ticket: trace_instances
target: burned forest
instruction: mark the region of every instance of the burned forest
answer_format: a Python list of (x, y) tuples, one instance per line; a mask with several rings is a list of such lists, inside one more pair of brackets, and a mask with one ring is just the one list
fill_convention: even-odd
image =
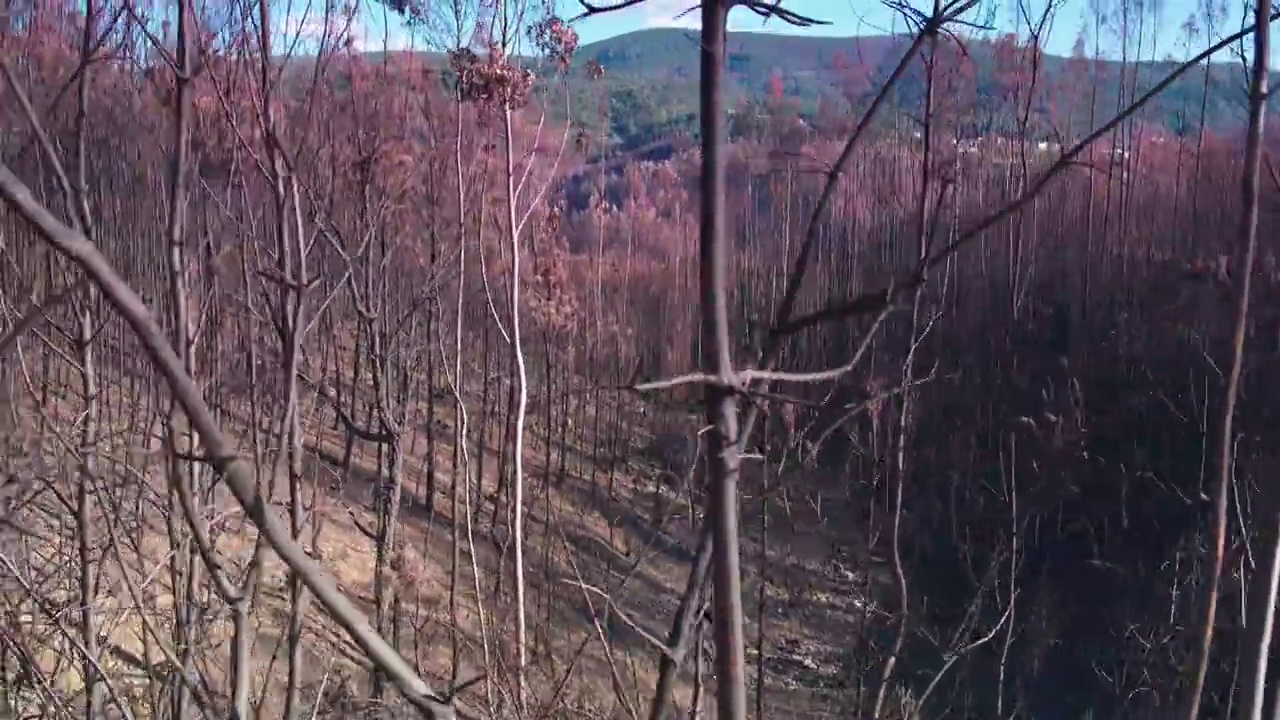
[[(1280, 366), (1280, 135), (1268, 127), (1272, 0), (1178, 4), (1123, 0), (883, 0), (884, 34), (859, 36), (800, 0), (293, 0), (5, 0), (0, 7), (0, 695), (0, 718), (171, 720), (270, 718), (972, 720), (1259, 720), (1280, 713), (1280, 680), (1269, 660), (1280, 575), (1280, 385), (1270, 379)], [(679, 26), (585, 41), (603, 21), (643, 29), (648, 14), (683, 12)]]

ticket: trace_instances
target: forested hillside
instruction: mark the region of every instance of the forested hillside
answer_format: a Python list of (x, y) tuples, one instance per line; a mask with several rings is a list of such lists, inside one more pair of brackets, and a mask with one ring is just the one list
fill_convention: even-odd
[[(838, 118), (862, 110), (887, 79), (910, 42), (912, 36), (806, 37), (734, 31), (728, 37), (726, 73), (729, 94), (738, 111), (754, 112), (772, 96), (785, 96), (806, 120), (821, 130)], [(609, 76), (612, 135), (625, 146), (641, 145), (677, 130), (696, 134), (698, 85), (697, 31), (649, 28), (585, 45), (576, 57), (580, 68), (597, 61)], [(1128, 99), (1135, 86), (1140, 94), (1166, 76), (1177, 64), (1151, 56), (1150, 48), (1129, 47), (1130, 62), (1089, 57), (1094, 48), (1086, 36), (1080, 36), (1075, 58), (1043, 54), (1035, 71), (1037, 91), (1031, 109), (1031, 124), (1043, 138), (1080, 131), (1089, 121), (1115, 113), (1121, 98)], [(1228, 133), (1243, 128), (1246, 108), (1246, 76), (1239, 65), (1223, 58), (1208, 69), (1184, 75), (1144, 108), (1142, 119), (1173, 134), (1188, 134), (1201, 125)], [(1014, 131), (1008, 116), (999, 110), (1012, 67), (1006, 61), (1015, 43), (1008, 39), (965, 39), (955, 61), (971, 79), (966, 91), (974, 114), (961, 130), (968, 136)], [(896, 116), (916, 116), (926, 81), (921, 67), (915, 67), (897, 84), (891, 97), (895, 103), (882, 120), (888, 127)], [(576, 116), (588, 126), (599, 122), (597, 109), (583, 102)], [(1105, 27), (1099, 44), (1116, 56), (1116, 41)]]
[[(955, 43), (983, 9), (959, 0), (914, 13), (920, 36), (836, 40), (721, 34), (729, 2), (706, 0), (702, 57), (682, 30), (636, 34), (580, 48), (574, 28), (535, 2), (396, 4), (447, 55), (357, 52), (349, 7), (326, 6), (318, 45), (302, 57), (267, 0), (27, 2), (0, 26), (0, 650), (0, 715), (28, 718), (798, 718), (1260, 719), (1275, 666), (1265, 666), (1280, 508), (1272, 479), (1280, 469), (1280, 270), (1274, 232), (1280, 189), (1263, 111), (1265, 63), (1253, 63), (1252, 94), (1232, 88), (1225, 52), (1270, 37), (1251, 20), (1194, 40), (1188, 65), (1046, 58), (1029, 42)], [(1130, 33), (1159, 26), (1157, 7), (1132, 5)], [(537, 57), (508, 57), (516, 37), (532, 38)], [(695, 84), (703, 61), (724, 86)], [(733, 11), (783, 12), (767, 1)]]
[[(583, 45), (575, 54), (567, 77), (539, 71), (539, 87), (555, 99), (547, 103), (549, 114), (586, 130), (596, 154), (641, 149), (681, 136), (698, 137), (698, 41), (696, 31), (654, 27)], [(884, 84), (913, 38), (909, 36), (803, 37), (771, 33), (732, 32), (727, 43), (726, 81), (732, 111), (739, 119), (729, 127), (734, 136), (755, 132), (768, 104), (783, 98), (816, 133), (838, 139), (850, 117), (859, 114)], [(1037, 139), (1058, 139), (1084, 130), (1167, 77), (1178, 65), (1166, 59), (1151, 58), (1150, 41), (1141, 58), (1135, 43), (1130, 61), (1116, 61), (1114, 31), (1102, 26), (1107, 36), (1094, 45), (1081, 34), (1073, 57), (1040, 54), (1033, 72), (1028, 63), (1023, 69), (1029, 92), (1028, 123)], [(1181, 76), (1143, 107), (1139, 118), (1158, 130), (1181, 137), (1204, 127), (1225, 134), (1242, 130), (1247, 107), (1246, 76), (1239, 63), (1224, 59)], [(963, 137), (1015, 133), (1018, 115), (1003, 112), (1015, 64), (1008, 63), (1012, 53), (1028, 53), (1028, 41), (1010, 37), (970, 38), (961, 33), (948, 40), (953, 62), (968, 80), (962, 89), (970, 112), (958, 129)], [(917, 116), (925, 86), (924, 66), (915, 66), (893, 88), (890, 105), (880, 118), (876, 129), (883, 134)], [(443, 84), (451, 83), (446, 55), (423, 51), (417, 60), (440, 69)], [(364, 58), (373, 65), (401, 53), (367, 52)], [(544, 71), (540, 57), (525, 57), (521, 62)], [(1095, 58), (1090, 53), (1108, 47), (1108, 58)], [(311, 69), (310, 57), (293, 61)]]

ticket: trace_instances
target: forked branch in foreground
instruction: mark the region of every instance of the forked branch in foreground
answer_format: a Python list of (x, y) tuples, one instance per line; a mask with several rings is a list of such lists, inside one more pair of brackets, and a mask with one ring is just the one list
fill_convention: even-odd
[(214, 419), (195, 382), (184, 370), (182, 363), (161, 329), (133, 288), (128, 286), (94, 244), (59, 220), (42, 205), (8, 166), (0, 163), (0, 197), (59, 253), (78, 266), (134, 331), (207, 448), (207, 458), (282, 561), (297, 573), (325, 610), (340, 625), (372, 663), (384, 671), (406, 698), (430, 720), (448, 720), (455, 717), (452, 693), (441, 694), (430, 687), (404, 659), (376, 632), (363, 613), (339, 590), (331, 574), (323, 566), (306, 555), (302, 548), (292, 539), (288, 528), (271, 512), (268, 500), (258, 493), (250, 464), (239, 456)]

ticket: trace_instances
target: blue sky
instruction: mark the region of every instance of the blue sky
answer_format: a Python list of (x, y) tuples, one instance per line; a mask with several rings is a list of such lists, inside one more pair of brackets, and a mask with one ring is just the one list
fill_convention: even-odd
[[(730, 26), (732, 30), (777, 32), (819, 36), (850, 36), (903, 31), (904, 25), (897, 15), (876, 0), (784, 0), (785, 7), (799, 13), (827, 21), (829, 25), (798, 29), (773, 20), (766, 23), (749, 10), (738, 8), (730, 13)], [(692, 0), (650, 0), (639, 7), (586, 19), (576, 26), (585, 43), (647, 27), (674, 26), (697, 27), (697, 10), (677, 20), (680, 11), (695, 4)], [(1092, 17), (1089, 0), (1059, 0), (1045, 48), (1052, 54), (1069, 55), (1086, 19)], [(1159, 55), (1184, 56), (1181, 25), (1200, 5), (1201, 0), (1145, 0), (1147, 7), (1158, 1), (1161, 9), (1156, 41)], [(1012, 30), (1016, 21), (1016, 3), (985, 0), (967, 18), (974, 20), (991, 16), (995, 28), (1000, 31)], [(575, 0), (559, 0), (563, 14), (574, 14), (580, 7)], [(1033, 13), (1039, 13), (1047, 4), (1047, 0), (1025, 0)], [(1104, 50), (1120, 51), (1112, 37), (1103, 37)], [(1151, 23), (1148, 18), (1143, 55), (1147, 55), (1151, 40)], [(1238, 15), (1218, 29), (1231, 31), (1239, 28)], [(932, 7), (931, 0), (911, 0), (915, 7), (926, 11)], [(1122, 0), (1102, 0), (1102, 5), (1117, 7)], [(1236, 1), (1228, 3), (1229, 12), (1239, 13)]]
[[(904, 31), (902, 20), (876, 0), (782, 0), (787, 8), (831, 23), (801, 30), (773, 20), (766, 23), (750, 11), (739, 7), (730, 13), (730, 30), (776, 32), (815, 36), (851, 36)], [(695, 4), (696, 0), (649, 0), (637, 7), (584, 19), (575, 25), (584, 44), (648, 27), (698, 27), (698, 10), (679, 17), (681, 11)], [(1082, 27), (1092, 27), (1090, 6), (1117, 8), (1123, 0), (1054, 0), (1059, 6), (1045, 42), (1048, 53), (1069, 55)], [(375, 0), (363, 0), (360, 45), (368, 49), (422, 45)], [(1134, 4), (1159, 2), (1160, 14), (1156, 37), (1157, 57), (1185, 57), (1181, 25), (1205, 0), (1128, 0)], [(983, 5), (970, 13), (970, 19), (990, 18), (997, 31), (1009, 31), (1015, 26), (1017, 14), (1015, 0), (982, 0)], [(1230, 17), (1218, 24), (1216, 37), (1240, 27), (1238, 0), (1210, 0), (1225, 4)], [(1119, 48), (1113, 32), (1103, 31), (1102, 46), (1105, 56), (1119, 56)], [(581, 11), (577, 0), (557, 0), (562, 16), (575, 16)], [(1148, 13), (1143, 48), (1144, 59), (1149, 57), (1152, 24)], [(1049, 0), (1024, 0), (1034, 13), (1041, 11)], [(1196, 53), (1208, 43), (1203, 32), (1191, 49)], [(911, 0), (918, 8), (929, 9), (933, 0)], [(1231, 56), (1225, 52), (1217, 60), (1228, 60)]]

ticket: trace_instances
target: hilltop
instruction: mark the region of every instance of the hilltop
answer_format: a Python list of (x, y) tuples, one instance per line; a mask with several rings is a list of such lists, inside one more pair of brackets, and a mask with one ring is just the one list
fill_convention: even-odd
[[(652, 27), (580, 46), (565, 84), (548, 80), (552, 72), (538, 70), (545, 90), (557, 95), (567, 87), (571, 120), (595, 139), (599, 152), (629, 151), (697, 133), (698, 79), (698, 36), (695, 30)], [(740, 119), (761, 115), (765, 104), (778, 96), (812, 127), (842, 135), (843, 123), (863, 110), (894, 69), (913, 38), (907, 35), (819, 37), (756, 32), (729, 32), (726, 76), (731, 111)], [(1137, 94), (1141, 94), (1179, 66), (1171, 60), (1132, 62), (1043, 54), (1036, 74), (1037, 93), (1029, 114), (1029, 131), (1041, 138), (1078, 133), (1106, 119)], [(1185, 73), (1137, 115), (1146, 124), (1178, 136), (1193, 133), (1202, 124), (1211, 131), (1230, 134), (1243, 127), (1246, 108), (1244, 78), (1237, 63), (1217, 62)], [(1008, 74), (1009, 63), (998, 40), (968, 39), (962, 49), (952, 45), (952, 57), (966, 56), (965, 122), (957, 131), (964, 136), (1014, 132), (1016, 119), (1000, 74)], [(917, 115), (925, 89), (924, 65), (917, 61), (897, 84), (889, 110), (881, 115), (880, 127), (892, 127)], [(415, 58), (439, 69), (442, 82), (449, 83), (446, 54), (422, 51)], [(751, 123), (734, 121), (729, 132), (737, 137), (757, 129)], [(547, 103), (548, 111), (563, 121), (565, 103), (562, 97)], [(363, 54), (371, 62), (380, 63), (388, 54), (381, 51)], [(593, 81), (590, 69), (598, 63), (605, 75)], [(311, 68), (309, 59), (298, 57), (299, 68)]]
[[(884, 83), (911, 41), (910, 36), (806, 37), (766, 33), (730, 32), (726, 73), (734, 104), (760, 102), (780, 88), (804, 118), (815, 118), (824, 104), (832, 114), (848, 114), (851, 105), (861, 105)], [(582, 46), (575, 60), (579, 70), (596, 61), (606, 70), (612, 137), (625, 146), (654, 141), (666, 133), (694, 129), (697, 103), (698, 64), (696, 31), (664, 28), (640, 30)], [(1135, 76), (1141, 92), (1178, 66), (1170, 61), (1131, 63), (1044, 55), (1038, 82), (1051, 98), (1032, 107), (1032, 125), (1044, 128), (1063, 125), (1062, 118), (1073, 117), (1077, 131), (1090, 117), (1088, 101), (1094, 95), (1094, 118), (1104, 118), (1114, 112), (1122, 85), (1131, 91)], [(1243, 125), (1245, 91), (1238, 65), (1213, 63), (1207, 77), (1201, 69), (1186, 73), (1144, 111), (1142, 119), (1180, 135), (1198, 126), (1203, 97), (1205, 127), (1228, 132)], [(973, 132), (1000, 130), (997, 42), (973, 39), (964, 46), (972, 62), (975, 116)], [(915, 111), (924, 92), (924, 74), (918, 62), (898, 86), (894, 105)], [(588, 124), (599, 119), (593, 107), (583, 104), (578, 115)]]
[[(202, 55), (198, 74), (147, 47), (120, 13), (110, 62), (69, 13), (49, 17), (39, 5), (21, 11), (0, 53), (12, 72), (0, 177), (0, 526), (0, 716), (193, 720), (197, 717), (406, 718), (406, 698), (435, 718), (504, 717), (613, 720), (617, 717), (700, 717), (713, 695), (752, 693), (756, 718), (927, 720), (956, 717), (1165, 719), (1186, 696), (1188, 661), (1205, 652), (1204, 713), (1223, 718), (1263, 677), (1238, 663), (1256, 651), (1256, 563), (1279, 532), (1265, 481), (1280, 470), (1276, 330), (1280, 325), (1280, 263), (1263, 227), (1280, 191), (1272, 172), (1242, 193), (1241, 169), (1260, 170), (1259, 143), (1150, 141), (1139, 153), (1013, 154), (1023, 143), (967, 144), (937, 164), (903, 133), (922, 112), (918, 65), (899, 83), (867, 140), (844, 150), (849, 125), (902, 50), (903, 37), (831, 41), (737, 34), (728, 53), (735, 141), (724, 150), (725, 183), (703, 182), (696, 148), (668, 139), (669, 161), (637, 162), (633, 151), (591, 165), (588, 155), (687, 130), (695, 96), (690, 33), (668, 30), (583, 48), (566, 82), (546, 71), (517, 118), (485, 100), (528, 100), (521, 66), (462, 64), (469, 102), (453, 102), (439, 56), (341, 54), (266, 62), (251, 18), (230, 20), (222, 56)], [(1005, 131), (1016, 114), (1008, 90), (1020, 48), (971, 42), (970, 74), (938, 92), (941, 135)], [(1032, 135), (1063, 118), (1095, 125), (1114, 111), (1126, 69), (1079, 58), (1044, 58)], [(1208, 119), (1232, 134), (1231, 67), (1192, 74), (1130, 128)], [(738, 375), (779, 387), (736, 386), (728, 420), (706, 411), (710, 349)], [(566, 151), (557, 103), (584, 129), (589, 149)], [(1212, 598), (1221, 597), (1212, 639), (1201, 628)], [(737, 474), (714, 467), (726, 440)], [(1232, 499), (1228, 524), (1214, 510), (1212, 496)], [(1131, 66), (1141, 87), (1162, 65)], [(179, 11), (176, 37), (197, 16)]]

